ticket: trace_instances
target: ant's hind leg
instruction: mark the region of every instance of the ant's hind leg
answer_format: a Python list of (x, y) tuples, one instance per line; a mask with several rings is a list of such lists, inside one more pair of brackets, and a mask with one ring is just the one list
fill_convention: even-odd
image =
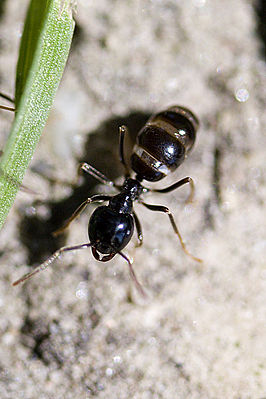
[(202, 262), (202, 260), (201, 259), (196, 257), (191, 254), (190, 253), (187, 249), (180, 233), (175, 222), (172, 214), (168, 208), (164, 206), (159, 205), (155, 205), (147, 204), (143, 202), (141, 202), (145, 207), (149, 209), (149, 210), (162, 212), (167, 214), (170, 220), (172, 226), (175, 233), (178, 237), (181, 245), (184, 252), (193, 259), (198, 262)]
[[(7, 100), (12, 103), (14, 103), (14, 100), (12, 98), (5, 94), (0, 92), (0, 97), (1, 97)], [(15, 108), (13, 107), (11, 107), (0, 105), (0, 109), (2, 109), (10, 111), (15, 111)]]
[(7, 110), (7, 111), (11, 111), (15, 112), (17, 110), (15, 108), (6, 106), (0, 105), (0, 109)]
[(4, 93), (0, 92), (0, 97), (1, 97), (7, 100), (12, 103), (14, 103), (15, 102), (13, 98), (12, 98), (8, 95)]
[(59, 235), (65, 231), (73, 220), (77, 218), (87, 206), (88, 204), (99, 201), (106, 201), (110, 199), (112, 197), (108, 195), (98, 195), (98, 194), (88, 198), (82, 203), (74, 212), (69, 219), (66, 220), (62, 227), (53, 232), (53, 236), (55, 236), (55, 237)]
[(90, 247), (92, 245), (89, 243), (85, 243), (87, 244), (82, 244), (73, 246), (63, 247), (58, 250), (48, 258), (40, 265), (31, 272), (24, 275), (19, 279), (15, 281), (12, 285), (15, 286), (27, 280), (32, 277), (36, 274), (44, 270), (52, 263), (63, 253), (69, 251), (81, 249)]
[(186, 177), (175, 183), (163, 189), (153, 189), (149, 191), (151, 191), (161, 193), (167, 193), (172, 191), (184, 185), (185, 184), (189, 183), (190, 187), (190, 192), (189, 196), (186, 201), (186, 203), (190, 203), (193, 201), (195, 189), (194, 186), (194, 182), (192, 178), (190, 177)]
[(136, 247), (140, 247), (143, 243), (143, 235), (141, 225), (139, 220), (135, 212), (133, 212), (133, 216), (137, 232), (138, 240), (138, 244), (137, 242)]

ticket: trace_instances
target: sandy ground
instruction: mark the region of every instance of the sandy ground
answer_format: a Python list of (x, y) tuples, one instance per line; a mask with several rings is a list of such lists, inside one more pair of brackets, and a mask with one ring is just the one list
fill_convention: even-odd
[[(39, 198), (20, 192), (1, 235), (0, 308), (0, 399), (92, 398), (210, 398), (261, 399), (266, 396), (265, 249), (265, 201), (266, 191), (265, 168), (265, 99), (266, 67), (261, 53), (262, 45), (257, 34), (258, 22), (252, 3), (244, 0), (135, 1), (79, 0), (76, 16), (77, 27), (71, 55), (48, 123), (24, 183), (40, 193)], [(135, 251), (133, 242), (125, 251), (135, 259), (135, 270), (148, 293), (148, 298), (143, 300), (130, 282), (125, 262), (118, 257), (106, 264), (95, 261), (88, 250), (67, 254), (48, 271), (15, 289), (11, 283), (62, 245), (87, 242), (88, 217), (93, 207), (74, 223), (67, 235), (55, 240), (50, 235), (84, 198), (94, 193), (109, 190), (90, 179), (74, 189), (70, 185), (74, 180), (78, 163), (82, 160), (90, 162), (112, 178), (120, 178), (122, 171), (118, 164), (117, 129), (121, 123), (129, 124), (133, 136), (149, 115), (173, 104), (186, 105), (198, 115), (201, 125), (194, 150), (177, 172), (155, 186), (164, 187), (185, 176), (193, 176), (196, 186), (196, 197), (193, 205), (185, 205), (187, 187), (165, 195), (148, 195), (146, 202), (167, 205), (172, 209), (189, 250), (205, 262), (200, 266), (183, 253), (166, 216), (135, 206), (144, 230), (144, 246)], [(2, 1), (0, 9), (0, 78), (1, 90), (12, 94), (18, 45), (28, 1)], [(0, 112), (1, 132), (0, 143), (3, 148), (12, 120), (11, 113)]]

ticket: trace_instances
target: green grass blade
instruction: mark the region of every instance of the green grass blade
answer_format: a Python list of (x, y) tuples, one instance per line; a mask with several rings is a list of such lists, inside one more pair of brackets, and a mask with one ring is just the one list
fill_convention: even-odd
[(21, 183), (45, 124), (61, 78), (69, 52), (74, 29), (70, 0), (31, 0), (24, 28), (17, 67), (16, 88), (15, 102), (16, 106), (16, 113), (9, 138), (1, 158), (0, 195), (0, 228), (1, 228), (14, 201), (16, 194)]
[(17, 107), (22, 94), (29, 74), (33, 63), (35, 54), (38, 50), (38, 45), (40, 40), (42, 40), (41, 36), (46, 18), (44, 17), (47, 13), (51, 4), (51, 1), (31, 1), (26, 18), (25, 25), (20, 45), (20, 50), (17, 65), (16, 81), (15, 102), (16, 107)]

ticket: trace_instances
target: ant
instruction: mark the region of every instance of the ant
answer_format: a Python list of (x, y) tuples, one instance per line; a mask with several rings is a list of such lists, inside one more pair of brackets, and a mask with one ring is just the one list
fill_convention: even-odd
[(122, 251), (132, 238), (135, 224), (138, 240), (137, 246), (141, 246), (143, 242), (143, 236), (140, 222), (133, 208), (134, 200), (152, 211), (162, 212), (167, 214), (173, 229), (181, 244), (183, 251), (197, 262), (202, 262), (199, 258), (195, 257), (188, 252), (170, 210), (165, 206), (148, 204), (142, 200), (142, 195), (148, 192), (168, 193), (188, 183), (191, 187), (188, 202), (191, 202), (194, 194), (194, 183), (191, 177), (186, 177), (163, 189), (150, 189), (143, 186), (141, 181), (157, 182), (181, 165), (194, 145), (199, 124), (198, 119), (189, 109), (179, 106), (173, 106), (165, 110), (153, 115), (139, 132), (130, 159), (130, 166), (135, 174), (135, 178), (130, 178), (130, 170), (125, 160), (124, 140), (128, 130), (126, 126), (120, 126), (119, 131), (119, 154), (120, 160), (125, 170), (125, 179), (123, 185), (118, 185), (87, 163), (82, 163), (79, 167), (79, 172), (83, 171), (96, 178), (99, 182), (115, 188), (120, 192), (116, 195), (96, 194), (84, 201), (74, 212), (61, 228), (54, 232), (55, 236), (62, 233), (80, 214), (90, 203), (109, 201), (108, 205), (102, 205), (95, 209), (90, 218), (88, 228), (89, 242), (78, 245), (62, 247), (31, 272), (26, 274), (12, 284), (18, 285), (46, 268), (64, 252), (76, 250), (90, 247), (93, 255), (96, 260), (104, 262), (111, 260), (117, 254), (124, 258), (129, 267), (130, 274), (139, 291), (144, 295), (144, 291), (136, 276), (132, 266), (132, 262)]

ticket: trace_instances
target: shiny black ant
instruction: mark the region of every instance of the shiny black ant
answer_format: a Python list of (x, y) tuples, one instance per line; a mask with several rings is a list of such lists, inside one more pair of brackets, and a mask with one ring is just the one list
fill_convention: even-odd
[(84, 244), (62, 247), (31, 272), (26, 274), (12, 284), (18, 285), (46, 268), (64, 252), (90, 247), (93, 255), (96, 260), (104, 262), (108, 261), (118, 254), (124, 258), (128, 264), (131, 276), (140, 292), (144, 293), (141, 285), (138, 281), (133, 269), (131, 260), (122, 252), (132, 237), (135, 224), (138, 240), (138, 246), (142, 245), (143, 239), (141, 225), (137, 216), (133, 209), (133, 204), (136, 200), (150, 210), (162, 212), (167, 214), (175, 233), (178, 237), (184, 252), (195, 260), (201, 263), (201, 260), (190, 254), (186, 248), (170, 210), (166, 206), (146, 204), (143, 200), (141, 195), (150, 191), (160, 193), (168, 193), (188, 183), (190, 187), (190, 195), (188, 201), (191, 201), (194, 193), (194, 184), (192, 178), (186, 177), (163, 189), (148, 189), (142, 185), (142, 181), (157, 182), (173, 171), (184, 161), (194, 144), (199, 123), (196, 117), (189, 109), (179, 106), (174, 106), (152, 116), (137, 135), (136, 142), (130, 158), (130, 167), (136, 173), (135, 178), (130, 178), (130, 171), (125, 160), (124, 149), (124, 140), (128, 130), (126, 126), (120, 126), (119, 131), (119, 152), (120, 160), (125, 169), (125, 179), (123, 185), (118, 185), (87, 163), (81, 164), (79, 170), (84, 171), (97, 179), (101, 183), (114, 187), (120, 192), (116, 195), (96, 194), (82, 203), (60, 229), (56, 230), (55, 235), (60, 234), (71, 224), (90, 203), (109, 201), (108, 206), (100, 206), (94, 210), (89, 221), (88, 228), (89, 242)]

